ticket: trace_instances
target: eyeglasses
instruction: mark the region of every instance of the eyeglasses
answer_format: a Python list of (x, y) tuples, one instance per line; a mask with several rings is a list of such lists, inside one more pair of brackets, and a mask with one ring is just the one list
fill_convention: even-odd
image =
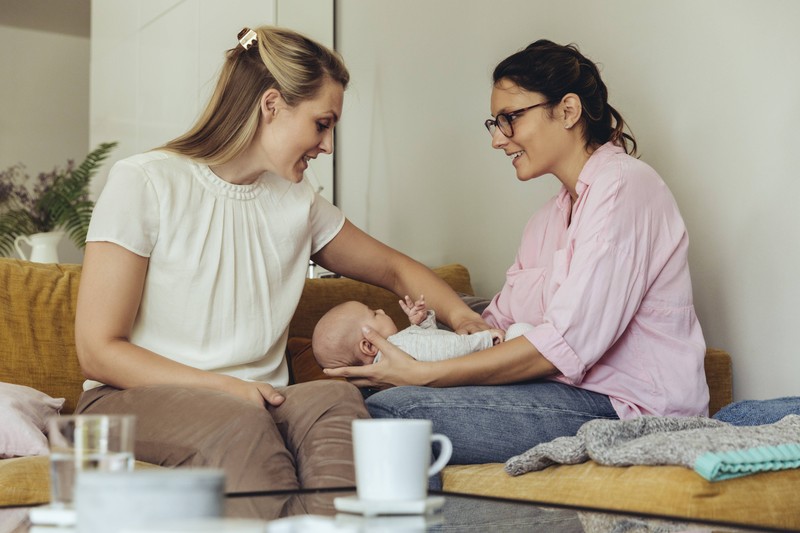
[(513, 125), (512, 124), (514, 120), (529, 110), (541, 106), (549, 104), (551, 102), (542, 102), (537, 104), (530, 106), (506, 113), (501, 113), (496, 116), (495, 119), (487, 119), (484, 124), (491, 135), (494, 136), (496, 130), (498, 127), (504, 136), (509, 138), (514, 135)]

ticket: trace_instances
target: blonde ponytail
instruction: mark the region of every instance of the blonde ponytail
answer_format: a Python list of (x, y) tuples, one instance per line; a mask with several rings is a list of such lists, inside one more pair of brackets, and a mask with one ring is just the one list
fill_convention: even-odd
[(339, 83), (345, 88), (349, 82), (349, 74), (343, 62), (336, 52), (296, 32), (282, 28), (264, 26), (253, 30), (243, 29), (238, 36), (240, 42), (226, 53), (226, 59), (211, 99), (195, 125), (187, 133), (159, 147), (200, 161), (209, 165), (218, 165), (230, 161), (245, 149), (255, 136), (260, 116), (260, 96), (270, 88), (276, 88), (288, 105), (294, 106), (306, 100), (313, 99), (327, 78)]

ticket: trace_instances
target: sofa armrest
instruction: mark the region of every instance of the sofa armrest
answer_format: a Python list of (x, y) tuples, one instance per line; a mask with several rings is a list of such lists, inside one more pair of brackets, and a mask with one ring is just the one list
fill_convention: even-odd
[(710, 393), (709, 410), (709, 416), (713, 415), (723, 407), (733, 401), (732, 386), (732, 367), (730, 354), (720, 349), (708, 348), (704, 362), (706, 378), (709, 388)]

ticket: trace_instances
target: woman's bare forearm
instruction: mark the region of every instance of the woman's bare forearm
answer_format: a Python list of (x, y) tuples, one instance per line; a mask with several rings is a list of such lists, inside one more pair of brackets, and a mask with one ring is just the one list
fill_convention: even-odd
[(439, 320), (454, 329), (461, 329), (462, 325), (472, 321), (483, 323), (480, 315), (470, 309), (446, 282), (425, 266), (409, 258), (409, 261), (401, 265), (397, 270), (398, 274), (394, 292), (402, 296), (408, 295), (415, 299), (424, 294), (427, 305), (436, 312)]
[(546, 377), (558, 373), (557, 368), (548, 361), (525, 337), (519, 337), (490, 348), (461, 357), (430, 363), (422, 363), (417, 367), (414, 381), (421, 385), (437, 387), (445, 387), (469, 385), (496, 385), (527, 381)]
[(423, 294), (429, 307), (435, 311), (441, 321), (462, 332), (471, 332), (489, 328), (481, 318), (464, 303), (447, 283), (425, 266), (411, 258), (374, 239), (347, 221), (341, 231), (333, 240), (314, 256), (315, 261), (324, 267), (348, 277), (382, 287), (395, 293), (401, 298), (407, 295), (414, 299)]
[(114, 339), (105, 341), (99, 340), (81, 343), (79, 354), (82, 371), (87, 378), (122, 389), (140, 386), (165, 384), (200, 387), (227, 391), (234, 385), (233, 378), (188, 366), (169, 359), (135, 345), (124, 339)]

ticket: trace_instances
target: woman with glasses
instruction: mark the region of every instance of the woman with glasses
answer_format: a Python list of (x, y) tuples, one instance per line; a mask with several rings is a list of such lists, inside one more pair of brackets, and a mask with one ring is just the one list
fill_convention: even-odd
[(356, 384), (388, 389), (372, 395), (366, 402), (372, 417), (423, 418), (434, 420), (434, 430), (452, 438), (454, 463), (502, 462), (541, 442), (576, 433), (582, 424), (595, 418), (624, 419), (644, 415), (699, 415), (707, 413), (708, 391), (704, 374), (705, 341), (693, 307), (687, 255), (688, 235), (673, 196), (655, 170), (634, 157), (636, 144), (620, 114), (609, 104), (607, 90), (595, 65), (575, 48), (540, 39), (501, 62), (494, 70), (491, 109), (494, 117), (485, 122), (493, 148), (506, 152), (520, 182), (551, 174), (561, 182), (561, 191), (529, 219), (515, 260), (507, 272), (505, 284), (481, 315), (491, 326), (503, 329), (518, 321), (536, 326), (523, 336), (473, 354), (437, 363), (415, 361), (371, 331), (365, 336), (385, 354), (381, 362), (367, 366), (327, 370), (328, 375), (345, 376)]

